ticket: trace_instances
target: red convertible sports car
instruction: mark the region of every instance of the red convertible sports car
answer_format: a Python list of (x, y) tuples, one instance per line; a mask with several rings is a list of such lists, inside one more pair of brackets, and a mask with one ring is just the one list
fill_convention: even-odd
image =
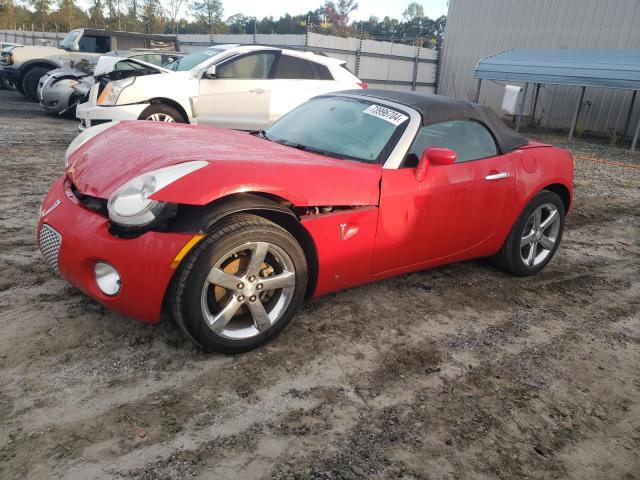
[(507, 272), (524, 276), (538, 272), (551, 260), (559, 245), (572, 196), (573, 162), (569, 152), (524, 138), (507, 129), (489, 108), (445, 97), (376, 90), (356, 90), (315, 97), (283, 117), (266, 131), (251, 133), (154, 122), (115, 122), (91, 128), (79, 135), (68, 148), (66, 172), (53, 185), (41, 208), (37, 239), (45, 259), (72, 284), (114, 310), (146, 322), (158, 322), (163, 311), (171, 314), (189, 337), (208, 351), (243, 352), (262, 344), (283, 329), (294, 316), (303, 299), (409, 272), (476, 257), (491, 257)]

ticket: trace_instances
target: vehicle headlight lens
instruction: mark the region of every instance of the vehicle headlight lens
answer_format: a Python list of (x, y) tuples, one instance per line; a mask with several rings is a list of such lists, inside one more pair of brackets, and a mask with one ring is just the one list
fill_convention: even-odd
[(0, 63), (4, 64), (5, 65), (11, 65), (13, 62), (13, 57), (12, 53), (8, 52), (2, 52), (0, 55)]
[(135, 77), (130, 77), (122, 80), (112, 81), (107, 84), (100, 95), (97, 101), (97, 105), (107, 106), (111, 106), (116, 104), (118, 99), (120, 95), (123, 90), (131, 85), (135, 82)]
[(56, 82), (53, 82), (52, 85), (53, 86), (67, 87), (71, 87), (79, 82), (77, 81), (79, 80), (71, 79), (63, 79)]
[(118, 124), (120, 121), (114, 121), (110, 122), (91, 127), (78, 134), (71, 143), (67, 149), (65, 153), (65, 168), (69, 168), (69, 159), (72, 154), (85, 143), (94, 137), (98, 134)]
[(166, 203), (157, 201), (150, 198), (154, 193), (186, 175), (207, 165), (207, 161), (191, 161), (148, 172), (132, 179), (116, 190), (109, 199), (107, 205), (110, 219), (115, 223), (127, 226), (143, 226), (152, 222), (165, 207)]

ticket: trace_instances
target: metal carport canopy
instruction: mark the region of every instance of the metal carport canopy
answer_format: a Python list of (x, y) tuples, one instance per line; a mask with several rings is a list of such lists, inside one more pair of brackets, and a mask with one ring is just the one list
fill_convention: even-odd
[(511, 49), (484, 58), (479, 61), (474, 73), (474, 78), (481, 79), (533, 83), (582, 86), (634, 90), (640, 90), (640, 50), (555, 49)]
[[(518, 130), (523, 111), (528, 85), (532, 82), (536, 87), (532, 116), (535, 115), (535, 107), (540, 84), (566, 85), (581, 87), (581, 93), (573, 117), (568, 138), (572, 138), (580, 111), (586, 87), (633, 90), (634, 93), (628, 113), (625, 128), (625, 135), (628, 128), (637, 92), (640, 88), (640, 50), (622, 49), (510, 49), (482, 58), (478, 63), (474, 72), (477, 83), (475, 101), (478, 102), (482, 80), (498, 80), (512, 82), (525, 83), (525, 90), (520, 106), (516, 128)], [(634, 132), (631, 149), (634, 150), (640, 134), (640, 120)]]

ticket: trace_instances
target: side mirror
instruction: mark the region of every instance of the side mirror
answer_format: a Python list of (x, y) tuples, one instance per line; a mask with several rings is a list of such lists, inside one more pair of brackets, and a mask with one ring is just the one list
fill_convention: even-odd
[(205, 72), (205, 77), (211, 79), (216, 78), (216, 65), (211, 65)]
[(424, 150), (424, 151), (415, 170), (416, 179), (420, 182), (423, 180), (429, 168), (430, 164), (437, 165), (450, 165), (455, 163), (457, 156), (455, 152), (449, 149), (438, 147), (431, 147)]

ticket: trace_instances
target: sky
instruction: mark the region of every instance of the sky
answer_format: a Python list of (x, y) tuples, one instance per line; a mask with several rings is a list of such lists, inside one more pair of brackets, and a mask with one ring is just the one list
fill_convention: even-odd
[[(268, 16), (279, 17), (285, 13), (293, 15), (305, 13), (309, 11), (314, 10), (323, 4), (325, 0), (223, 0), (225, 18), (237, 13), (241, 13), (246, 16), (261, 18)], [(351, 20), (365, 20), (372, 16), (376, 16), (381, 19), (387, 16), (400, 19), (403, 12), (411, 1), (407, 0), (358, 0), (359, 8), (350, 16)], [(434, 19), (447, 14), (447, 0), (420, 0), (416, 2), (423, 5), (426, 16)]]

